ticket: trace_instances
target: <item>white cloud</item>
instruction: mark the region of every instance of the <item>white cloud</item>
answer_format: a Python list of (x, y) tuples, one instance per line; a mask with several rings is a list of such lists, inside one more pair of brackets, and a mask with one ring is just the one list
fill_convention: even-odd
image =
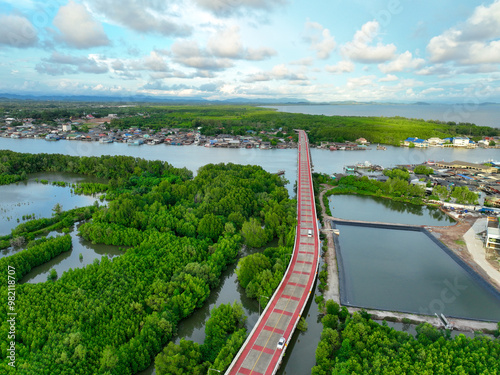
[(208, 71), (219, 71), (233, 66), (232, 62), (226, 58), (215, 58), (199, 47), (197, 41), (182, 41), (178, 40), (172, 45), (173, 61), (185, 66), (199, 69), (200, 71), (204, 71), (203, 76), (212, 76)]
[(36, 65), (35, 69), (40, 73), (51, 75), (75, 74), (80, 73), (100, 74), (107, 73), (109, 69), (106, 63), (100, 62), (98, 56), (94, 55), (84, 56), (75, 56), (63, 54), (54, 51), (50, 57), (42, 60), (42, 62)]
[(301, 71), (292, 71), (284, 64), (280, 64), (273, 67), (271, 71), (264, 71), (253, 74), (248, 75), (244, 80), (244, 82), (259, 82), (277, 80), (300, 81), (305, 81), (309, 78)]
[(0, 44), (20, 48), (25, 48), (35, 46), (38, 41), (37, 33), (31, 22), (27, 18), (16, 15), (0, 15)]
[(290, 65), (296, 65), (309, 66), (313, 65), (314, 61), (315, 60), (311, 57), (307, 57), (305, 58), (301, 58), (301, 59), (290, 62)]
[(346, 86), (350, 89), (356, 89), (360, 87), (369, 86), (373, 86), (374, 84), (373, 82), (376, 77), (375, 75), (371, 75), (369, 76), (364, 76), (352, 78), (348, 79), (347, 84)]
[(164, 58), (154, 51), (150, 52), (150, 56), (146, 57), (143, 61), (143, 66), (148, 70), (156, 72), (164, 72), (169, 71), (169, 68)]
[(442, 76), (451, 74), (451, 69), (447, 66), (443, 64), (437, 64), (429, 66), (423, 68), (416, 72), (417, 75), (438, 75)]
[(383, 44), (379, 42), (375, 46), (370, 45), (378, 34), (380, 27), (379, 23), (376, 21), (371, 21), (364, 24), (361, 29), (356, 32), (353, 38), (353, 40), (345, 44), (341, 49), (342, 53), (348, 58), (354, 61), (365, 63), (381, 63), (393, 59), (397, 47), (393, 44)]
[(326, 71), (333, 73), (346, 73), (354, 71), (354, 65), (351, 61), (347, 61), (343, 60), (344, 61), (341, 61), (335, 65), (328, 65), (325, 67)]
[(379, 64), (378, 66), (381, 72), (386, 73), (384, 74), (395, 72), (399, 72), (412, 69), (418, 69), (422, 67), (426, 60), (419, 58), (413, 58), (411, 52), (407, 51), (398, 56), (396, 59), (385, 64)]
[(305, 40), (310, 44), (310, 48), (315, 51), (317, 58), (322, 59), (326, 59), (330, 57), (331, 52), (335, 49), (336, 45), (335, 39), (330, 33), (329, 29), (324, 28), (322, 25), (316, 22), (306, 22), (306, 33)]
[(241, 59), (257, 61), (266, 59), (276, 54), (276, 51), (272, 49), (263, 47), (259, 48), (244, 48), (244, 47), (241, 41), (239, 26), (233, 26), (222, 30), (220, 30), (210, 37), (207, 44), (207, 50), (213, 55), (217, 57), (236, 59)]
[(390, 74), (389, 74), (384, 77), (381, 78), (377, 81), (382, 82), (386, 82), (397, 81), (398, 79), (398, 77), (394, 75)]
[(500, 0), (497, 0), (489, 6), (481, 5), (475, 8), (474, 13), (464, 22), (443, 32), (442, 34), (432, 38), (427, 47), (427, 50), (430, 55), (430, 60), (439, 63), (448, 62), (452, 61), (460, 65), (488, 64), (493, 63), (500, 63)]
[(193, 0), (197, 5), (212, 12), (218, 16), (229, 16), (234, 14), (238, 14), (246, 10), (270, 10), (276, 6), (281, 5), (286, 3), (286, 0)]
[(61, 6), (53, 21), (54, 25), (58, 28), (61, 33), (58, 37), (69, 46), (82, 49), (99, 46), (109, 45), (110, 41), (106, 35), (101, 24), (97, 22), (83, 5), (70, 1), (67, 5)]
[(443, 92), (445, 90), (442, 88), (430, 87), (432, 88), (425, 89), (420, 92), (420, 94), (426, 95), (426, 94), (439, 92)]
[(240, 39), (239, 28), (238, 26), (233, 26), (226, 29), (218, 31), (216, 34), (209, 38), (207, 45), (208, 51), (209, 51), (216, 56), (221, 57), (234, 58), (238, 58), (242, 55), (243, 51), (243, 47)]
[(175, 2), (152, 0), (86, 0), (86, 4), (90, 6), (92, 10), (97, 12), (105, 16), (109, 22), (114, 22), (140, 33), (155, 33), (167, 36), (187, 36), (191, 34), (192, 30), (191, 26), (180, 21), (177, 13), (175, 10)]

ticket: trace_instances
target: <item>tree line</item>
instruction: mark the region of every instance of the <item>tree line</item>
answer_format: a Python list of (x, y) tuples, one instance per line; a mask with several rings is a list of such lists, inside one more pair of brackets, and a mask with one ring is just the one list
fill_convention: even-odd
[(158, 375), (179, 374), (205, 375), (210, 368), (223, 372), (229, 365), (243, 343), (246, 337), (246, 332), (245, 323), (246, 319), (241, 304), (236, 302), (232, 304), (223, 304), (212, 309), (210, 313), (210, 317), (207, 321), (205, 327), (205, 338), (203, 344), (200, 345), (194, 342), (183, 339), (181, 339), (179, 345), (170, 342), (156, 357), (155, 362), (155, 368)]
[(471, 339), (461, 334), (452, 339), (449, 330), (439, 330), (425, 322), (416, 327), (416, 337), (389, 327), (385, 321), (381, 324), (370, 319), (370, 315), (363, 311), (352, 315), (332, 301), (328, 299), (322, 320), (323, 328), (320, 341), (316, 350), (316, 365), (312, 370), (312, 375), (349, 374), (489, 374), (494, 374), (500, 371), (500, 340), (480, 335)]

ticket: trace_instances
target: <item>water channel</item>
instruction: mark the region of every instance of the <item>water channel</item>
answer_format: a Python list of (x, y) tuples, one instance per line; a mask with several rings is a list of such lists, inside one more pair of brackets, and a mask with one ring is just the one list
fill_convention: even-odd
[(407, 204), (402, 202), (396, 202), (392, 200), (384, 198), (358, 195), (334, 195), (329, 197), (330, 207), (333, 216), (340, 219), (357, 220), (373, 222), (394, 223), (414, 225), (446, 226), (455, 224), (455, 221), (437, 208)]
[[(55, 269), (59, 278), (65, 271), (70, 269), (83, 268), (88, 265), (93, 263), (95, 259), (100, 259), (104, 256), (111, 258), (122, 255), (123, 251), (118, 246), (114, 246), (101, 244), (93, 244), (89, 241), (83, 239), (77, 235), (78, 231), (77, 229), (80, 224), (75, 224), (73, 230), (69, 233), (72, 240), (72, 247), (69, 251), (64, 252), (47, 262), (34, 268), (20, 280), (20, 283), (37, 283), (47, 281), (47, 277), (51, 269)], [(46, 237), (63, 235), (63, 233), (55, 232), (51, 232)]]
[[(53, 181), (63, 181), (71, 183), (84, 182), (95, 182), (96, 179), (88, 178), (84, 176), (66, 173), (37, 173), (29, 176), (29, 180), (19, 182), (15, 184), (5, 185), (0, 186), (0, 235), (4, 235), (9, 234), (11, 230), (24, 221), (23, 216), (33, 215), (37, 218), (50, 217), (52, 214), (52, 210), (58, 202), (65, 210), (92, 205), (98, 198), (89, 196), (72, 194), (70, 187), (63, 187), (50, 184)], [(46, 179), (50, 183), (44, 184), (35, 180)], [(6, 255), (0, 251), (0, 258)]]

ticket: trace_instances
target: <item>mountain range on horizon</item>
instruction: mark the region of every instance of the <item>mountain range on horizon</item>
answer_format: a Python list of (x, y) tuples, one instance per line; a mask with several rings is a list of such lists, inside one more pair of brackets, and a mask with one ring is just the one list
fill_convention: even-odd
[[(259, 98), (251, 99), (238, 97), (220, 100), (212, 100), (201, 97), (156, 96), (138, 95), (123, 96), (75, 95), (48, 94), (46, 95), (24, 94), (0, 93), (0, 101), (13, 100), (54, 101), (93, 102), (108, 102), (159, 103), (202, 104), (236, 104), (285, 105), (434, 105), (451, 105), (460, 103), (438, 102), (387, 102), (367, 101), (367, 102), (347, 100), (348, 101), (314, 102), (299, 98), (290, 98), (284, 97), (275, 99), (263, 98)], [(476, 103), (481, 106), (488, 105), (499, 105), (500, 103), (492, 102)]]

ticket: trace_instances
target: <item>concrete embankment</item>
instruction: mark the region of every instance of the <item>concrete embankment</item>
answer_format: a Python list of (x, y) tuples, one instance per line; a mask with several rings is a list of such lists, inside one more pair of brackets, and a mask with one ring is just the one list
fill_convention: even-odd
[[(490, 284), (486, 281), (465, 262), (450, 250), (429, 231), (427, 226), (369, 222), (365, 222), (356, 220), (342, 220), (326, 215), (326, 210), (323, 203), (323, 195), (329, 189), (324, 189), (320, 194), (320, 198), (324, 225), (323, 233), (327, 236), (328, 249), (325, 257), (328, 265), (328, 290), (324, 292), (325, 299), (332, 299), (338, 303), (347, 307), (350, 313), (360, 311), (362, 307), (348, 306), (342, 297), (346, 295), (346, 290), (341, 250), (338, 240), (338, 236), (333, 233), (336, 223), (339, 224), (398, 230), (418, 231), (425, 234), (457, 263), (463, 268), (476, 280), (489, 290), (498, 298), (500, 298), (500, 293)], [(436, 327), (443, 327), (442, 321), (434, 315), (421, 315), (410, 312), (397, 312), (362, 308), (366, 311), (375, 319), (388, 320), (402, 322), (405, 318), (416, 324), (427, 322)], [(498, 329), (497, 323), (493, 322), (481, 321), (458, 318), (447, 317), (455, 330), (464, 331), (478, 331), (490, 333)]]
[[(362, 309), (364, 310), (371, 315), (372, 319), (393, 321), (402, 323), (405, 318), (410, 320), (412, 324), (428, 323), (438, 328), (443, 328), (443, 323), (436, 316), (420, 315), (408, 313), (386, 311), (380, 310)], [(493, 333), (497, 328), (497, 324), (492, 322), (488, 322), (454, 318), (446, 317), (455, 330), (466, 332), (476, 332)], [(348, 310), (351, 314), (362, 310), (360, 307), (351, 307), (347, 306)]]
[(326, 300), (332, 300), (340, 304), (339, 278), (338, 271), (338, 267), (334, 243), (334, 235), (331, 221), (331, 217), (327, 216), (325, 207), (323, 203), (323, 195), (330, 189), (323, 189), (320, 193), (319, 199), (321, 203), (323, 221), (323, 225), (322, 233), (325, 234), (327, 242), (327, 250), (325, 254), (325, 261), (327, 265), (328, 279), (327, 281), (328, 289), (324, 291), (323, 295)]

